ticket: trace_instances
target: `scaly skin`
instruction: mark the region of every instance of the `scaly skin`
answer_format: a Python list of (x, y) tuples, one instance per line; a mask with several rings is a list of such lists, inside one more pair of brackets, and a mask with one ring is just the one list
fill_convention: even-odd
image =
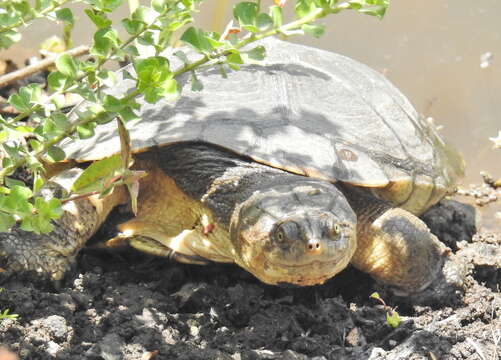
[[(63, 204), (63, 215), (53, 222), (55, 228), (51, 233), (39, 235), (32, 232), (27, 232), (15, 227), (8, 233), (0, 233), (0, 259), (4, 268), (14, 271), (33, 271), (49, 277), (54, 280), (60, 280), (74, 261), (75, 256), (101, 224), (107, 216), (109, 212), (117, 203), (122, 202), (124, 193), (122, 189), (117, 189), (112, 196), (103, 201), (95, 197), (85, 198)], [(61, 197), (81, 172), (80, 168), (64, 172), (45, 185), (41, 192), (41, 196), (48, 200), (54, 196)]]

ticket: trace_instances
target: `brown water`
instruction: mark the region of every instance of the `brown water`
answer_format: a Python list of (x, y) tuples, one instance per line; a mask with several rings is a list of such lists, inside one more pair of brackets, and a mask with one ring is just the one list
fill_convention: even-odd
[[(480, 170), (487, 170), (497, 177), (501, 177), (501, 151), (492, 149), (492, 143), (487, 138), (496, 136), (501, 126), (501, 1), (487, 0), (475, 2), (464, 0), (422, 0), (418, 1), (393, 1), (383, 21), (353, 12), (346, 12), (328, 18), (324, 23), (328, 25), (326, 34), (320, 39), (297, 37), (293, 40), (344, 54), (365, 63), (382, 72), (407, 95), (418, 111), (424, 115), (433, 117), (438, 124), (443, 125), (443, 135), (463, 153), (467, 163), (467, 173), (464, 183), (479, 182)], [(232, 15), (230, 5), (237, 1), (209, 0), (203, 4), (199, 26), (207, 29), (220, 31)], [(39, 38), (30, 38), (0, 54), (2, 58), (23, 59), (32, 54), (40, 40), (54, 34), (55, 28), (39, 21), (30, 33), (30, 37), (35, 33)], [(78, 45), (89, 38), (93, 27), (89, 24), (75, 32), (75, 41)], [(489, 52), (493, 55), (486, 67), (481, 67), (481, 56)], [(489, 207), (490, 211), (501, 211), (501, 204)], [(293, 0), (286, 6), (292, 8)]]

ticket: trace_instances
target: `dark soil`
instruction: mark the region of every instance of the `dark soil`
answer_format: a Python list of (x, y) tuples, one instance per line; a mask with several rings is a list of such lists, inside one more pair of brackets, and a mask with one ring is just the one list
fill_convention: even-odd
[(0, 273), (0, 309), (9, 309), (20, 316), (18, 320), (0, 320), (0, 359), (39, 359), (235, 359), (443, 359), (495, 360), (500, 356), (501, 321), (499, 317), (501, 310), (501, 232), (476, 230), (474, 209), (445, 200), (425, 216), (425, 220), (453, 251), (467, 259), (473, 267), (466, 293), (455, 299), (445, 299), (445, 304), (432, 306), (409, 305), (408, 300), (382, 295), (388, 306), (397, 307), (403, 322), (395, 329), (387, 325), (385, 308), (369, 296), (378, 287), (369, 276), (350, 268), (322, 286), (303, 288), (283, 288), (264, 285), (236, 266), (225, 265), (193, 266), (177, 264), (131, 252), (112, 253), (96, 248), (82, 250), (76, 270), (57, 291), (53, 285), (28, 275)]

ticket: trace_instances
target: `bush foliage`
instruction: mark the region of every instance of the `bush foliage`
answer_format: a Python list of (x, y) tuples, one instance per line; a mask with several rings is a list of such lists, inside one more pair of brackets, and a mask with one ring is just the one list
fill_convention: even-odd
[[(183, 73), (192, 73), (191, 87), (199, 91), (204, 87), (195, 74), (200, 67), (219, 66), (223, 72), (229, 69), (236, 70), (248, 60), (258, 61), (264, 58), (266, 50), (261, 46), (251, 47), (251, 43), (269, 36), (307, 34), (318, 37), (324, 33), (324, 27), (319, 20), (345, 10), (352, 10), (382, 18), (390, 0), (298, 0), (294, 2), (285, 0), (240, 2), (233, 7), (234, 26), (229, 26), (221, 33), (205, 31), (193, 25), (193, 15), (202, 0), (152, 0), (149, 6), (135, 6), (129, 17), (115, 24), (109, 16), (122, 4), (123, 0), (0, 0), (0, 48), (6, 48), (23, 39), (19, 30), (35, 21), (55, 21), (64, 25), (65, 45), (70, 44), (69, 35), (77, 20), (68, 5), (81, 1), (85, 6), (85, 13), (95, 26), (92, 36), (88, 41), (90, 48), (88, 57), (82, 60), (63, 52), (57, 59), (54, 69), (47, 78), (47, 93), (37, 84), (26, 85), (9, 97), (8, 102), (19, 114), (8, 119), (0, 116), (0, 150), (2, 163), (0, 170), (0, 231), (7, 231), (17, 223), (22, 229), (39, 233), (52, 231), (51, 221), (61, 216), (61, 203), (69, 198), (46, 201), (37, 195), (44, 182), (44, 165), (65, 159), (65, 154), (59, 143), (69, 137), (78, 141), (92, 136), (96, 126), (115, 120), (123, 139), (127, 139), (127, 122), (135, 118), (139, 108), (138, 97), (144, 97), (145, 102), (154, 103), (164, 97), (176, 99), (182, 90), (176, 80)], [(86, 186), (72, 189), (80, 196), (91, 189), (90, 194), (109, 192), (114, 185), (121, 184), (131, 185), (139, 178), (129, 170), (130, 162), (127, 146), (127, 141), (123, 141), (123, 155), (85, 171), (80, 183)], [(111, 61), (131, 61), (135, 70), (136, 90), (120, 98), (108, 95), (102, 90), (115, 84), (115, 75), (106, 65)], [(175, 37), (201, 54), (200, 60), (190, 62), (182, 48), (173, 53), (185, 63), (179, 68), (171, 68), (169, 58), (163, 55), (163, 51), (170, 46)], [(65, 95), (69, 93), (76, 94), (93, 105), (84, 112), (75, 111), (71, 119), (65, 107)], [(20, 166), (33, 174), (33, 185), (29, 186), (11, 176)], [(92, 187), (92, 179), (101, 178), (103, 174), (114, 180), (102, 183), (100, 188)], [(295, 8), (295, 18), (284, 19), (283, 10), (287, 5)], [(140, 56), (139, 45), (149, 47), (155, 55), (148, 57)], [(128, 36), (121, 37), (118, 31), (121, 26)]]

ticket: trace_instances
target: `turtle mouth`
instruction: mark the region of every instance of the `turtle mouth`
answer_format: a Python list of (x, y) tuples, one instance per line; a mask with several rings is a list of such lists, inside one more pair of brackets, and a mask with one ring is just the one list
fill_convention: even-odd
[(263, 275), (267, 278), (262, 281), (279, 285), (284, 285), (307, 286), (320, 285), (337, 274), (346, 267), (347, 264), (340, 263), (339, 261), (327, 261), (313, 260), (310, 262), (303, 264), (285, 264), (278, 262), (274, 262), (267, 258), (264, 268), (265, 270)]

